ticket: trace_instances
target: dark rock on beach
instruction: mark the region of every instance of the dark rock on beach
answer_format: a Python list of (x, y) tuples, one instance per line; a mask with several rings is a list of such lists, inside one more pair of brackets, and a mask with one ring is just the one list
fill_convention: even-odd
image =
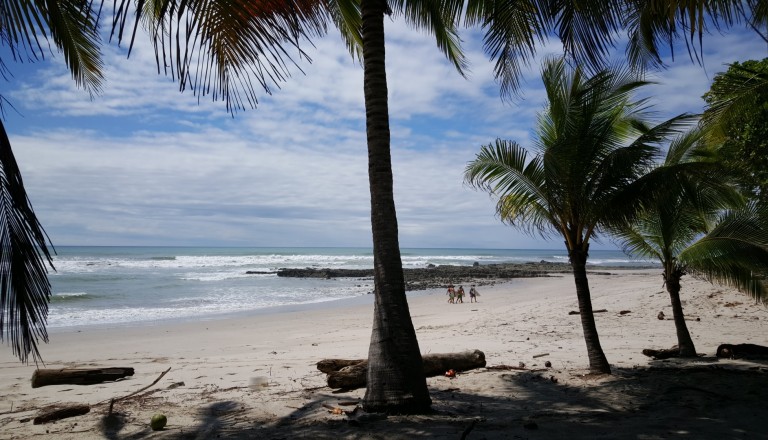
[[(439, 266), (429, 265), (425, 268), (408, 268), (403, 270), (406, 282), (406, 290), (411, 291), (445, 287), (450, 284), (461, 285), (491, 285), (506, 280), (516, 278), (544, 277), (556, 273), (571, 273), (571, 266), (567, 263), (553, 263), (541, 261), (537, 263), (501, 264), (462, 266), (441, 265)], [(354, 269), (282, 268), (277, 271), (277, 276), (284, 277), (317, 278), (327, 279), (336, 278), (373, 278), (373, 269)]]

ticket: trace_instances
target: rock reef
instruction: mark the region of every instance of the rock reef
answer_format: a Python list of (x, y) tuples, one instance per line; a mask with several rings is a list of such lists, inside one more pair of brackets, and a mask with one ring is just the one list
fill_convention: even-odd
[[(450, 284), (459, 285), (491, 285), (506, 280), (516, 278), (547, 277), (551, 274), (571, 273), (571, 266), (567, 263), (542, 262), (517, 263), (464, 266), (441, 265), (424, 268), (405, 268), (404, 273), (407, 291), (423, 290), (435, 288), (443, 288)], [(373, 269), (287, 268), (280, 268), (276, 273), (280, 277), (319, 278), (323, 279), (342, 278), (354, 278), (369, 279), (373, 277)], [(592, 274), (601, 274), (593, 271), (606, 268), (598, 266), (587, 266)]]

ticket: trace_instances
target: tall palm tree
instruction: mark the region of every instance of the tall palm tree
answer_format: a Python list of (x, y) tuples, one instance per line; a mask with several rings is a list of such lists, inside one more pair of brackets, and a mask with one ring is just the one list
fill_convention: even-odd
[[(40, 340), (47, 342), (46, 321), (51, 288), (47, 278), (47, 266), (53, 267), (51, 255), (48, 247), (49, 241), (33, 210), (23, 185), (22, 177), (13, 153), (5, 126), (0, 117), (0, 341), (7, 341), (12, 347), (13, 353), (24, 363), (28, 363), (30, 354), (35, 362), (41, 360), (38, 344)], [(13, 61), (30, 62), (45, 58), (47, 43), (50, 39), (62, 54), (75, 82), (93, 95), (100, 91), (103, 78), (96, 12), (87, 0), (58, 0), (54, 1), (34, 0), (21, 2), (4, 2), (0, 10), (0, 44), (6, 48)], [(6, 80), (10, 78), (7, 60), (0, 59), (0, 73)], [(4, 113), (5, 98), (0, 97), (0, 113)]]
[(548, 106), (540, 115), (534, 145), (535, 156), (529, 159), (527, 150), (513, 141), (498, 140), (493, 144), (483, 146), (474, 160), (467, 165), (464, 175), (465, 183), (498, 197), (497, 212), (502, 221), (531, 232), (560, 235), (564, 240), (574, 277), (581, 321), (588, 353), (590, 370), (596, 373), (610, 373), (610, 366), (601, 347), (593, 313), (586, 266), (591, 241), (603, 228), (630, 219), (643, 204), (647, 185), (640, 178), (650, 167), (660, 152), (658, 143), (679, 127), (684, 118), (676, 118), (654, 127), (648, 127), (646, 109), (642, 100), (632, 100), (631, 93), (647, 83), (628, 71), (617, 68), (603, 70), (588, 78), (581, 68), (570, 69), (563, 59), (549, 59), (544, 64), (542, 78), (548, 97)]
[(764, 274), (768, 268), (768, 232), (754, 207), (743, 208), (743, 199), (721, 165), (713, 160), (712, 150), (700, 142), (704, 134), (702, 130), (694, 130), (672, 142), (663, 165), (650, 173), (673, 170), (677, 178), (658, 180), (664, 184), (664, 189), (633, 223), (615, 231), (616, 236), (622, 241), (625, 251), (631, 255), (659, 260), (662, 265), (665, 286), (670, 298), (678, 341), (679, 355), (683, 357), (696, 357), (696, 349), (686, 324), (680, 294), (682, 277), (687, 274), (698, 276), (713, 282), (725, 283), (758, 297), (766, 295), (766, 287), (755, 277), (756, 273)]

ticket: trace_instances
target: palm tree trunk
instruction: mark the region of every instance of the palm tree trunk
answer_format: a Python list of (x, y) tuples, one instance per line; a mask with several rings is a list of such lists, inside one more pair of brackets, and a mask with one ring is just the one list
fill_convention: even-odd
[(588, 353), (590, 371), (593, 373), (598, 373), (611, 374), (611, 369), (600, 343), (593, 312), (591, 297), (588, 280), (586, 272), (586, 262), (588, 255), (586, 250), (575, 249), (577, 250), (569, 250), (569, 256), (573, 271), (577, 294), (580, 315), (583, 331)]
[(679, 354), (682, 357), (696, 357), (697, 355), (695, 347), (687, 327), (682, 306), (679, 293), (681, 289), (680, 281), (683, 273), (678, 269), (671, 271), (670, 275), (665, 274), (665, 284), (670, 297), (673, 312), (673, 316), (678, 340)]
[(369, 175), (374, 262), (375, 301), (373, 325), (368, 357), (367, 388), (363, 403), (364, 410), (371, 412), (404, 413), (422, 413), (430, 410), (431, 402), (423, 370), (421, 355), (406, 299), (404, 278), (398, 239), (398, 231), (393, 192), (393, 177), (391, 164), (388, 107), (388, 96), (385, 63), (384, 14), (390, 10), (385, 0), (361, 0), (364, 73), (364, 88), (369, 166)]

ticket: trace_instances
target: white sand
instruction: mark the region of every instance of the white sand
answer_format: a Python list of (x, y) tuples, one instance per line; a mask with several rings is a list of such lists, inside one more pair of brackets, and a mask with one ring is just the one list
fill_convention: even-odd
[[(42, 348), (47, 368), (134, 367), (137, 374), (126, 380), (89, 386), (59, 385), (32, 389), (29, 382), (35, 367), (19, 365), (6, 345), (0, 351), (0, 439), (191, 438), (425, 438), (468, 439), (555, 438), (768, 438), (768, 365), (767, 361), (717, 360), (713, 354), (720, 343), (750, 343), (768, 346), (768, 310), (741, 293), (685, 277), (682, 293), (690, 330), (701, 359), (655, 361), (641, 354), (643, 348), (669, 348), (677, 342), (668, 299), (659, 271), (615, 271), (610, 275), (589, 275), (594, 309), (608, 309), (595, 315), (601, 342), (615, 374), (598, 377), (585, 375), (588, 364), (579, 317), (567, 313), (578, 309), (572, 277), (566, 276), (519, 280), (480, 290), (479, 303), (450, 305), (442, 290), (408, 295), (422, 353), (445, 353), (476, 349), (484, 351), (489, 366), (526, 364), (526, 370), (476, 369), (454, 378), (428, 378), (435, 413), (424, 416), (400, 416), (349, 423), (347, 416), (331, 414), (328, 409), (361, 399), (365, 389), (335, 395), (314, 365), (323, 358), (364, 358), (367, 352), (372, 320), (371, 297), (308, 310), (246, 316), (229, 319), (144, 326), (52, 331), (50, 343)], [(32, 425), (39, 409), (54, 404), (91, 404), (91, 413), (43, 425)], [(167, 368), (171, 369), (156, 385), (135, 397), (115, 404), (113, 419), (105, 418), (109, 399), (126, 395), (150, 384)], [(167, 415), (169, 423), (164, 431), (152, 432), (147, 423), (157, 411)], [(664, 311), (668, 319), (657, 320), (658, 311)]]

